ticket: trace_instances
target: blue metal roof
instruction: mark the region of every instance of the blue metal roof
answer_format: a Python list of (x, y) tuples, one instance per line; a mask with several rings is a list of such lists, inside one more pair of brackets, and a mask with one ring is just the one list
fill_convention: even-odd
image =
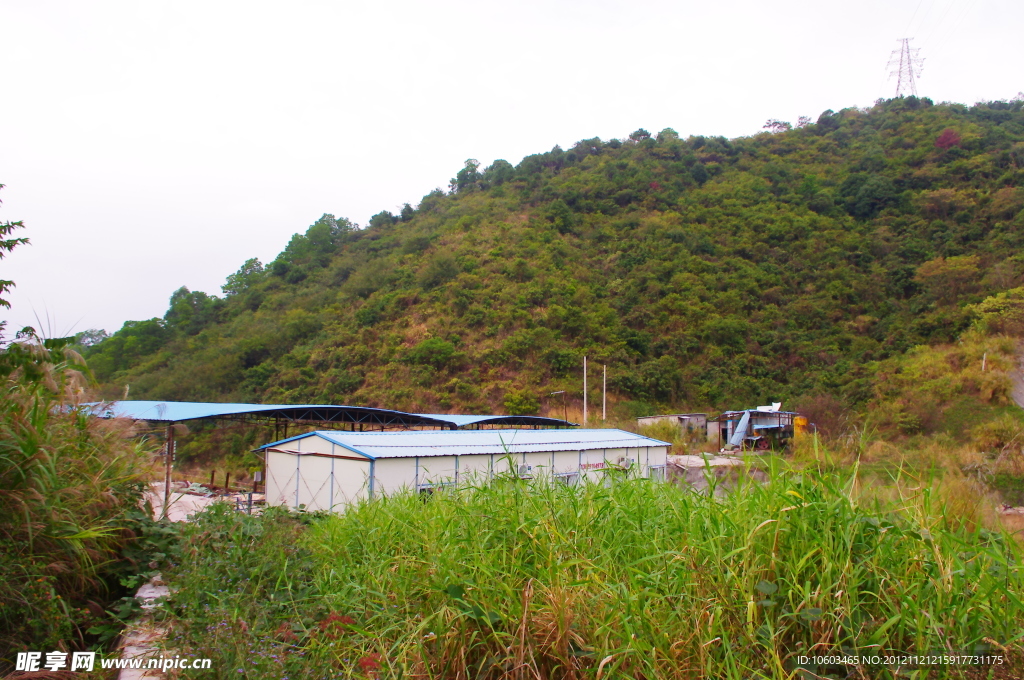
[(116, 401), (89, 404), (98, 417), (120, 417), (157, 422), (177, 422), (208, 418), (227, 418), (247, 416), (269, 418), (279, 418), (285, 421), (355, 423), (367, 424), (373, 426), (437, 427), (449, 429), (485, 425), (483, 424), (555, 427), (576, 427), (573, 423), (558, 419), (532, 416), (418, 414), (369, 407), (338, 405), (310, 404), (289, 405), (156, 401)]
[(559, 419), (535, 416), (486, 415), (436, 414), (414, 414), (422, 417), (435, 420), (441, 420), (455, 424), (460, 429), (476, 425), (536, 425), (549, 427), (553, 425), (562, 426), (576, 426), (576, 424)]
[(618, 429), (550, 429), (544, 430), (495, 429), (485, 430), (378, 432), (314, 431), (262, 446), (257, 450), (278, 449), (290, 442), (310, 437), (319, 437), (369, 459), (458, 455), (517, 454), (541, 451), (573, 451), (603, 449), (636, 448), (655, 446), (672, 446), (669, 443)]
[(253, 413), (275, 410), (276, 406), (238, 403), (222, 403), (155, 401), (115, 401), (115, 402), (91, 404), (95, 409), (98, 416), (107, 418), (124, 417), (136, 420), (143, 420), (167, 422), (176, 422), (188, 420), (217, 417), (247, 413)]

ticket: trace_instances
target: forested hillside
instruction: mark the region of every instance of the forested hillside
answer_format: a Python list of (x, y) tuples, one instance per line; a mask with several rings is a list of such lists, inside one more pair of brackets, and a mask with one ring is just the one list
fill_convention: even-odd
[(163, 319), (130, 322), (107, 339), (85, 334), (88, 361), (112, 399), (129, 387), (131, 398), (363, 404), (414, 411), (528, 412), (562, 406), (545, 395), (561, 388), (580, 399), (582, 356), (592, 361), (594, 398), (599, 398), (601, 363), (608, 366), (608, 386), (621, 416), (663, 409), (738, 407), (823, 393), (855, 405), (869, 399), (877, 363), (918, 345), (953, 341), (972, 321), (967, 306), (993, 294), (1020, 286), (1024, 272), (1024, 101), (938, 106), (926, 99), (902, 98), (879, 102), (869, 110), (828, 111), (797, 127), (776, 121), (762, 134), (733, 140), (638, 131), (625, 140), (592, 139), (524, 158), (518, 167), (500, 159), (485, 169), (469, 160), (446, 191), (435, 191), (397, 215), (382, 211), (364, 228), (326, 214), (266, 266), (251, 259), (226, 281), (223, 298), (180, 289)]

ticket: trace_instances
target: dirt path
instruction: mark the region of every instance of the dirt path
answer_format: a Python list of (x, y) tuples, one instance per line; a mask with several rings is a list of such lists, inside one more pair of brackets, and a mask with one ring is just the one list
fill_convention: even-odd
[[(162, 651), (160, 646), (168, 631), (166, 627), (155, 622), (153, 614), (157, 605), (156, 599), (169, 596), (169, 590), (159, 573), (139, 589), (135, 596), (141, 601), (143, 613), (130, 624), (123, 633), (120, 648), (120, 656), (124, 659), (142, 659), (144, 664), (148, 664), (148, 659), (160, 657)], [(161, 670), (141, 668), (142, 669), (123, 669), (119, 671), (118, 680), (147, 680), (167, 677)]]
[[(154, 621), (153, 613), (157, 598), (168, 596), (169, 590), (158, 574), (138, 590), (135, 597), (142, 601), (143, 613), (129, 624), (123, 632), (119, 652), (122, 659), (142, 659), (144, 664), (150, 658), (160, 658), (162, 650), (161, 645), (168, 630)], [(173, 489), (168, 508), (168, 520), (175, 522), (187, 521), (189, 516), (201, 511), (220, 498), (185, 494), (179, 489)], [(146, 499), (151, 503), (155, 520), (163, 516), (164, 482), (152, 482), (146, 492)], [(165, 672), (153, 669), (121, 669), (117, 680), (152, 680), (166, 678)]]
[[(168, 519), (173, 522), (187, 521), (188, 516), (199, 512), (222, 498), (218, 497), (207, 497), (182, 493), (181, 489), (172, 489), (168, 511)], [(163, 482), (152, 482), (150, 488), (147, 492), (146, 497), (152, 504), (155, 519), (161, 518), (163, 512), (164, 486)]]
[[(153, 615), (157, 599), (168, 596), (169, 590), (159, 574), (139, 589), (135, 596), (142, 601), (143, 613), (129, 624), (123, 633), (119, 651), (122, 659), (143, 659), (144, 664), (149, 658), (156, 658), (167, 652), (161, 645), (167, 634), (167, 628), (156, 622)], [(214, 502), (228, 500), (233, 503), (246, 497), (245, 493), (228, 496), (203, 496), (184, 493), (180, 488), (172, 491), (168, 508), (168, 519), (173, 522), (189, 521), (190, 516), (203, 510)], [(155, 519), (159, 519), (163, 513), (164, 482), (152, 482), (146, 493), (146, 499), (151, 503)], [(144, 669), (124, 669), (119, 672), (118, 680), (153, 680), (167, 678), (166, 674), (158, 670)], [(256, 494), (260, 500), (264, 494)]]
[[(187, 521), (190, 516), (199, 512), (216, 502), (226, 500), (234, 504), (240, 502), (245, 503), (247, 499), (247, 493), (233, 493), (229, 495), (205, 496), (184, 493), (181, 488), (174, 488), (171, 494), (168, 511), (168, 519), (173, 522)], [(146, 497), (153, 506), (154, 519), (162, 518), (164, 486), (164, 482), (152, 482), (146, 493)], [(254, 502), (258, 505), (264, 502), (265, 494), (257, 493), (252, 495)]]

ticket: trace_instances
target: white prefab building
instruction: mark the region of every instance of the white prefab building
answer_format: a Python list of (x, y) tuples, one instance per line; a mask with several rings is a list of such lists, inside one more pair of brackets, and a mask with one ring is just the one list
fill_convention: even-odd
[(313, 510), (342, 511), (348, 504), (405, 490), (425, 491), (463, 481), (481, 482), (505, 472), (528, 478), (547, 474), (567, 483), (602, 479), (609, 468), (633, 468), (641, 475), (664, 480), (669, 443), (614, 429), (554, 429), (540, 430), (508, 429), (504, 430), (372, 432), (314, 431), (260, 447), (265, 456), (266, 504)]

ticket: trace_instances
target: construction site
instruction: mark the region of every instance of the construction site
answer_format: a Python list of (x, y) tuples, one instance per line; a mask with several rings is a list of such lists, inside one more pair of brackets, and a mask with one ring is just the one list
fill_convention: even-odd
[[(409, 489), (424, 493), (470, 480), (478, 482), (509, 474), (524, 478), (546, 475), (570, 485), (598, 479), (609, 469), (633, 470), (633, 474), (706, 488), (706, 471), (722, 475), (726, 469), (742, 465), (744, 453), (783, 452), (793, 439), (809, 430), (805, 417), (781, 409), (779, 403), (712, 415), (705, 413), (669, 414), (637, 418), (636, 430), (678, 431), (689, 444), (687, 450), (674, 449), (672, 442), (618, 429), (587, 429), (565, 419), (536, 416), (427, 414), (373, 408), (315, 404), (281, 405), (138, 401), (127, 400), (93, 405), (95, 415), (104, 418), (126, 418), (141, 424), (145, 431), (164, 435), (160, 456), (165, 478), (151, 483), (148, 497), (156, 516), (179, 522), (213, 502), (226, 500), (246, 514), (267, 506), (339, 512), (354, 503)], [(175, 473), (178, 433), (197, 423), (260, 426), (272, 440), (254, 447), (262, 468), (232, 480), (230, 471), (209, 470), (209, 479)]]

